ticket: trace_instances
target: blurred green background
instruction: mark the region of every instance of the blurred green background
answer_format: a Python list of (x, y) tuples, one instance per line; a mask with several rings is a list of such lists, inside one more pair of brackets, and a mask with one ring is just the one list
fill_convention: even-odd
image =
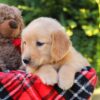
[[(60, 21), (63, 26), (65, 27), (66, 31), (69, 35), (70, 36), (72, 41), (73, 41), (73, 44), (77, 50), (81, 52), (89, 61), (91, 64), (91, 66), (95, 68), (97, 72), (99, 78), (100, 80), (100, 0), (0, 0), (0, 3), (6, 3), (10, 5), (12, 5), (18, 7), (21, 11), (22, 9), (22, 14), (26, 25), (31, 21), (36, 18), (42, 16), (47, 16), (55, 18), (59, 21)], [(97, 88), (99, 86), (98, 84)], [(78, 59), (77, 57), (76, 59)]]

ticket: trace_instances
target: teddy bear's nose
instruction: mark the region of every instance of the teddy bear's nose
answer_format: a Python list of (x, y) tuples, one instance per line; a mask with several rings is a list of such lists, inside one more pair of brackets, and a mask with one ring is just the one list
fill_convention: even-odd
[(18, 28), (18, 23), (16, 21), (12, 20), (9, 22), (10, 27), (14, 29)]

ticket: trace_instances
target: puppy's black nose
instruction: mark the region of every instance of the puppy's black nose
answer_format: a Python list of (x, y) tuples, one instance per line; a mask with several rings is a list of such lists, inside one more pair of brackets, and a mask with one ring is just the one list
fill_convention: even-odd
[(30, 63), (30, 59), (23, 59), (23, 61), (25, 64), (29, 64)]

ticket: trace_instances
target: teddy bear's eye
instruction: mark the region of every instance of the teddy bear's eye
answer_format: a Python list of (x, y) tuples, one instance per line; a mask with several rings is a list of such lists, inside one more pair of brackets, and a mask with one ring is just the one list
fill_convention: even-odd
[(37, 41), (36, 44), (38, 46), (42, 46), (46, 43), (38, 41)]

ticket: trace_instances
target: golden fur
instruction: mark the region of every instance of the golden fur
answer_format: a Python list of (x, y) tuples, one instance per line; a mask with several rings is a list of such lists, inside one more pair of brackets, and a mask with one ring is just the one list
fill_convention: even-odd
[[(30, 63), (26, 65), (27, 67), (27, 71), (30, 72), (37, 74), (45, 84), (52, 85), (56, 83), (58, 83), (59, 87), (65, 90), (69, 89), (73, 84), (75, 73), (81, 69), (83, 67), (89, 64), (85, 58), (79, 53), (74, 49), (70, 40), (63, 27), (54, 19), (45, 17), (41, 17), (33, 21), (23, 30), (22, 37), (22, 59), (30, 59)], [(44, 44), (38, 47), (37, 42), (40, 42)]]

